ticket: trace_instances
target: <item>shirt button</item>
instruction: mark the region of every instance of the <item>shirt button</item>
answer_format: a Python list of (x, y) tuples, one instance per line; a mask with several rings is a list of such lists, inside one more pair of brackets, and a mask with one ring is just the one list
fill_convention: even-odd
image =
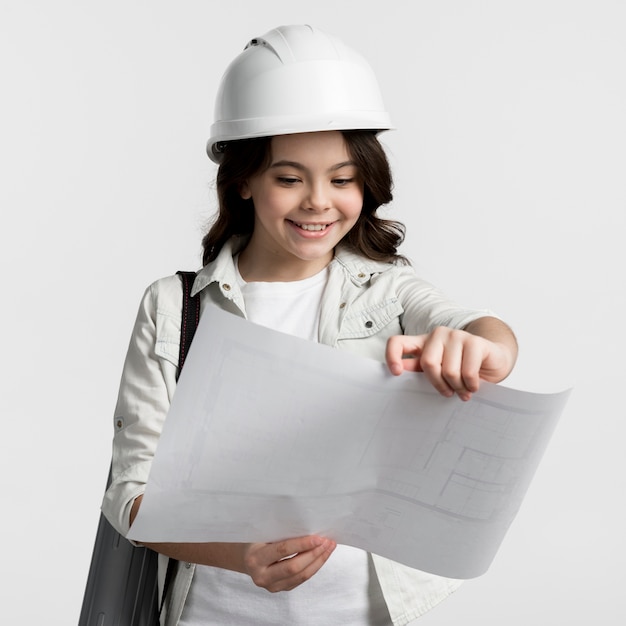
[(231, 286), (228, 284), (223, 284), (223, 288), (225, 291), (229, 291), (231, 290)]
[(116, 421), (116, 425), (118, 429), (121, 429), (123, 426), (123, 420), (119, 418)]
[(346, 304), (347, 303), (343, 302), (339, 305), (340, 310), (341, 309), (345, 308)]
[(185, 562), (185, 568), (189, 569), (191, 567), (191, 563), (189, 562)]
[(358, 277), (361, 278), (365, 278), (366, 276), (366, 274), (362, 272), (358, 274)]
[(368, 329), (373, 327), (373, 322), (370, 320), (369, 320), (365, 322), (365, 327), (368, 328)]

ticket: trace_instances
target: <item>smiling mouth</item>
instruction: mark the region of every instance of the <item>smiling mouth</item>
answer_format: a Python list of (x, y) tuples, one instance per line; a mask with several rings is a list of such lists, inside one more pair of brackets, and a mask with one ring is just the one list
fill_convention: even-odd
[(292, 223), (296, 226), (304, 230), (309, 231), (323, 231), (331, 225), (329, 224), (304, 224), (293, 222)]

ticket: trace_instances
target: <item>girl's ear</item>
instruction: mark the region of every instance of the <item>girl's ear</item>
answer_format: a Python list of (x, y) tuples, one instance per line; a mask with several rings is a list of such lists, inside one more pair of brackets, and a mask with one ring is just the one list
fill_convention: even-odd
[(252, 196), (249, 186), (247, 182), (245, 182), (240, 185), (239, 189), (239, 193), (242, 198), (242, 199), (247, 200), (251, 198)]

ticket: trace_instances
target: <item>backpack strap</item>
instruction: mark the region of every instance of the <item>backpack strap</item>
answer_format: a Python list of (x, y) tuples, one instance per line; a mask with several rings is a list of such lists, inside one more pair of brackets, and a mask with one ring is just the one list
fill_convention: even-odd
[(187, 271), (178, 271), (177, 274), (181, 277), (183, 290), (181, 325), (181, 331), (179, 355), (179, 362), (177, 374), (177, 380), (181, 371), (197, 326), (199, 321), (200, 313), (200, 299), (198, 294), (191, 297), (191, 291), (196, 274), (195, 272)]
[[(182, 296), (181, 327), (178, 370), (177, 369), (176, 380), (178, 380), (187, 355), (200, 318), (200, 299), (198, 294), (192, 297), (191, 292), (196, 273), (191, 271), (179, 271), (176, 273), (180, 276), (182, 283)], [(166, 595), (176, 569), (177, 562), (174, 558), (169, 558), (164, 583), (163, 591), (160, 602), (158, 615), (160, 616), (165, 602)]]

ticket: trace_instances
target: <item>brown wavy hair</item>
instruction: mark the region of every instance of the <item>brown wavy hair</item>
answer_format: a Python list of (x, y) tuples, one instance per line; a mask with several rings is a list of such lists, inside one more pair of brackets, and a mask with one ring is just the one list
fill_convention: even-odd
[[(387, 156), (373, 131), (342, 131), (348, 151), (364, 182), (364, 195), (362, 211), (356, 223), (341, 242), (361, 254), (375, 261), (408, 263), (407, 259), (396, 250), (405, 238), (405, 227), (401, 222), (381, 218), (376, 215), (376, 209), (392, 201), (393, 180)], [(254, 227), (254, 207), (252, 199), (243, 200), (239, 191), (247, 180), (271, 164), (271, 136), (233, 141), (225, 146), (223, 159), (218, 170), (216, 182), (219, 207), (218, 213), (209, 230), (202, 240), (204, 265), (215, 259), (226, 242), (235, 235), (250, 235)]]

